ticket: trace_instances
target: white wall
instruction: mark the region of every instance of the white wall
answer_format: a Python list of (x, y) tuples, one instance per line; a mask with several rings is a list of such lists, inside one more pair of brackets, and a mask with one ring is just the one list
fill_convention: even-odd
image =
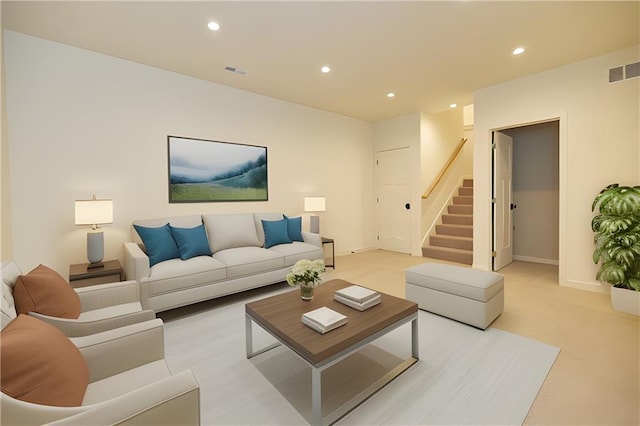
[(491, 268), (491, 214), (490, 204), (491, 158), (490, 139), (492, 130), (560, 118), (560, 242), (559, 263), (560, 284), (598, 291), (608, 291), (608, 287), (595, 282), (597, 266), (592, 263), (593, 235), (590, 228), (592, 200), (603, 187), (613, 182), (624, 184), (637, 184), (640, 159), (639, 108), (640, 79), (636, 78), (612, 84), (608, 84), (608, 69), (612, 67), (637, 62), (639, 58), (639, 46), (630, 48), (477, 91), (474, 95), (474, 165), (475, 183), (474, 206), (474, 267), (487, 270)]
[[(86, 261), (86, 228), (74, 226), (74, 199), (89, 199), (94, 192), (98, 198), (112, 198), (114, 203), (114, 224), (105, 226), (105, 259), (121, 258), (123, 242), (130, 240), (130, 224), (135, 219), (195, 213), (281, 211), (291, 215), (303, 214), (303, 196), (308, 195), (325, 195), (328, 210), (320, 215), (322, 235), (335, 238), (337, 253), (374, 246), (374, 168), (373, 127), (370, 123), (255, 94), (20, 34), (6, 30), (4, 34), (13, 244), (13, 257), (26, 271), (42, 262), (66, 276), (69, 264)], [(168, 204), (167, 135), (172, 135), (268, 146), (269, 202)]]
[(550, 122), (504, 130), (504, 132), (513, 138), (513, 203), (518, 206), (513, 211), (513, 251), (514, 259), (541, 263), (558, 264), (559, 240), (559, 128), (557, 121)]

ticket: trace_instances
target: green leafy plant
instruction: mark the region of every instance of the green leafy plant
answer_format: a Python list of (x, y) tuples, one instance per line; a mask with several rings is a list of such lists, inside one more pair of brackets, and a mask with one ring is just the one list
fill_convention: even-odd
[(593, 262), (601, 264), (596, 276), (598, 280), (609, 283), (616, 287), (640, 291), (640, 186), (620, 186), (616, 184), (611, 184), (602, 190), (595, 198), (592, 205), (592, 211), (598, 210), (598, 215), (593, 218), (591, 226), (594, 233), (595, 249), (593, 253)]

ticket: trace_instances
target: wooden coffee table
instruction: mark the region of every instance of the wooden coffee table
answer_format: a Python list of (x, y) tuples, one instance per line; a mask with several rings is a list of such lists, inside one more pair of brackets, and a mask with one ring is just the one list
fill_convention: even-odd
[[(325, 283), (316, 289), (314, 299), (308, 302), (302, 301), (299, 292), (293, 291), (245, 304), (246, 320), (246, 350), (247, 358), (251, 358), (282, 344), (290, 349), (312, 368), (312, 417), (314, 425), (332, 424), (412, 365), (419, 360), (418, 339), (418, 323), (417, 304), (403, 299), (381, 293), (381, 303), (365, 311), (361, 312), (333, 300), (334, 291), (354, 284), (343, 280), (333, 280)], [(378, 338), (411, 321), (411, 357), (401, 363), (361, 393), (355, 396), (333, 412), (323, 417), (322, 409), (321, 378), (322, 371), (337, 363)], [(323, 306), (328, 307), (347, 316), (348, 323), (323, 335), (304, 325), (301, 320), (302, 314)], [(258, 325), (274, 337), (279, 342), (256, 351), (253, 350), (252, 322)]]

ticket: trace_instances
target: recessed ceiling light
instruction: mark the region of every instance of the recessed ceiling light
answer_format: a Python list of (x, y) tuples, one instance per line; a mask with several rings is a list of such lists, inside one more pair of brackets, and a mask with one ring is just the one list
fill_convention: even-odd
[(517, 47), (519, 48), (514, 49), (512, 53), (515, 56), (523, 54), (525, 51), (526, 50), (522, 47)]
[(457, 107), (457, 104), (455, 103), (453, 103), (448, 106), (453, 109)]
[(209, 29), (213, 31), (216, 31), (220, 29), (220, 25), (216, 22), (214, 21), (210, 21), (207, 26), (208, 26)]
[(329, 66), (324, 66), (321, 68), (321, 72), (324, 73), (329, 73), (331, 70)]
[(391, 92), (390, 92), (385, 95), (389, 98), (391, 98), (395, 97), (395, 93)]

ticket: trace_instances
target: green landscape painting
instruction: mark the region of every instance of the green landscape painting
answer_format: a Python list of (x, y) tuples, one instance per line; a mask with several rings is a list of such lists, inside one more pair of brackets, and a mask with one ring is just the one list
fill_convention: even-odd
[(171, 136), (168, 136), (169, 176), (169, 203), (248, 201), (268, 201), (267, 147)]

